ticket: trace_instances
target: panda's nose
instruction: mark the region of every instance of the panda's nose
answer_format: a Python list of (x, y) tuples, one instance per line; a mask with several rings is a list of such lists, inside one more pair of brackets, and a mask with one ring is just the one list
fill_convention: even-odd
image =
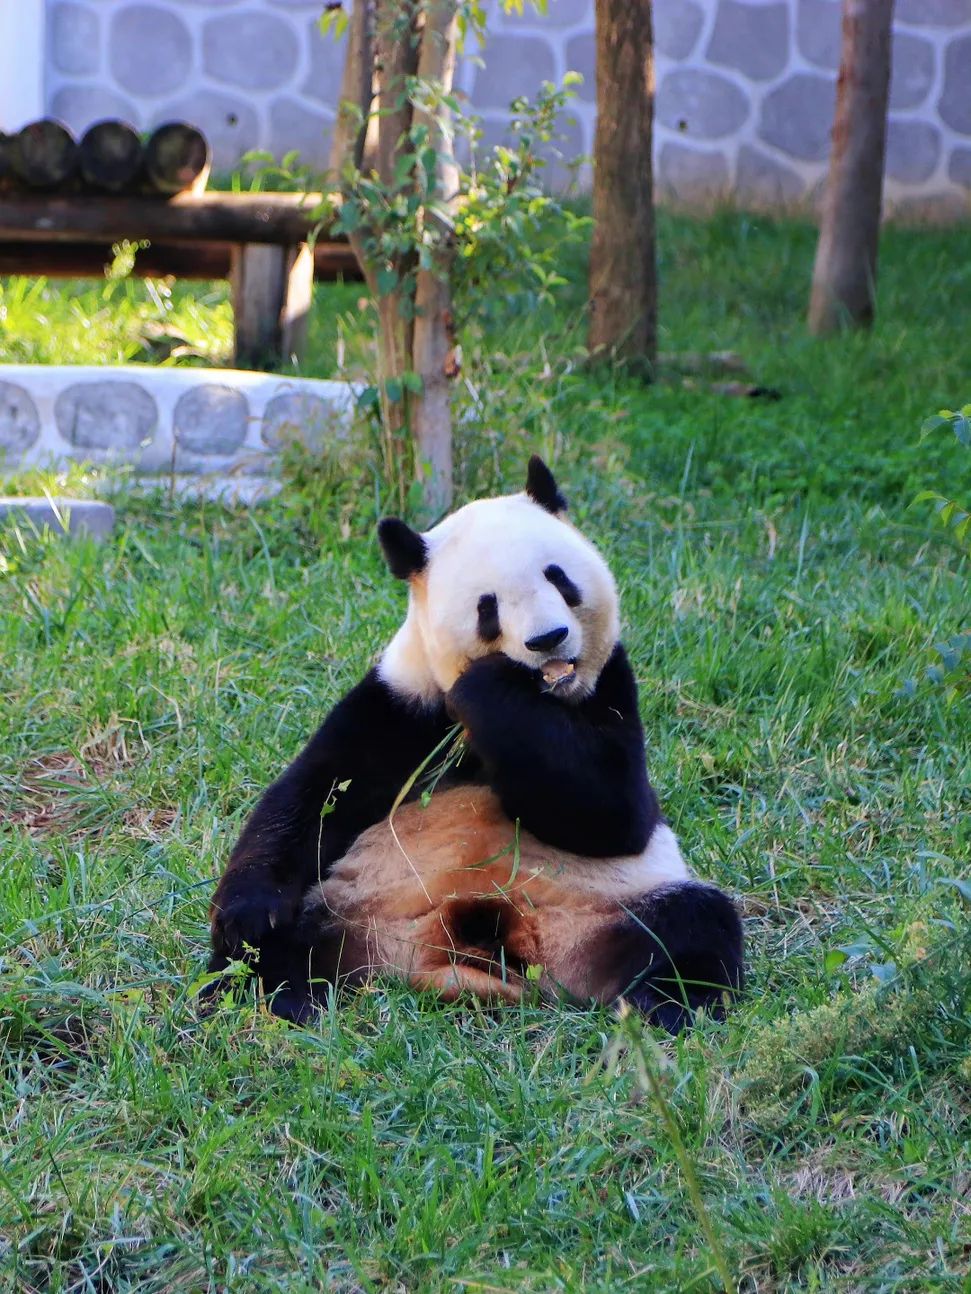
[(568, 627), (558, 627), (525, 641), (525, 646), (532, 652), (546, 652), (552, 650), (565, 640), (569, 632)]

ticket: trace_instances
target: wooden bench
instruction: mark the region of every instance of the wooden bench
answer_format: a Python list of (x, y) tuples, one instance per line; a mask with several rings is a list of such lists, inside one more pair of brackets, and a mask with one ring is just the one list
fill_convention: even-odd
[(26, 193), (0, 194), (0, 274), (29, 274), (68, 277), (99, 275), (112, 258), (111, 244), (126, 240), (150, 244), (136, 251), (133, 272), (141, 277), (226, 278), (230, 279), (235, 319), (235, 364), (246, 367), (260, 367), (303, 355), (314, 280), (361, 279), (360, 269), (348, 242), (321, 235), (311, 244), (313, 224), (308, 215), (320, 201), (319, 195), (183, 192), (164, 201), (147, 196)]

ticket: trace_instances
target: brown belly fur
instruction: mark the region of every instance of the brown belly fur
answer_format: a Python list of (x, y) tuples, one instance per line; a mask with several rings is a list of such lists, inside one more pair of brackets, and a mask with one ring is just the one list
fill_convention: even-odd
[(307, 901), (325, 920), (336, 918), (344, 934), (340, 972), (359, 982), (374, 973), (390, 974), (451, 998), (465, 992), (514, 1002), (524, 994), (527, 967), (535, 967), (542, 991), (609, 1001), (622, 986), (591, 982), (592, 948), (623, 915), (625, 901), (643, 894), (646, 887), (633, 859), (591, 859), (553, 849), (513, 825), (488, 787), (460, 787), (434, 793), (427, 807), (413, 801), (362, 834)]

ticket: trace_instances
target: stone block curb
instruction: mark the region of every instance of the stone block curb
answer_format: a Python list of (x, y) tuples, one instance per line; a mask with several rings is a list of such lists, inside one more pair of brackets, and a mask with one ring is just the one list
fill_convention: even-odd
[[(317, 453), (348, 434), (356, 402), (356, 389), (346, 381), (311, 379), (228, 369), (160, 368), (147, 365), (104, 366), (0, 365), (0, 463), (6, 472), (33, 467), (57, 467), (73, 461), (127, 468), (139, 479), (204, 478), (221, 482), (248, 479), (270, 486), (281, 451), (294, 441)], [(241, 497), (261, 492), (255, 488), (235, 491)]]
[(39, 532), (48, 531), (73, 538), (84, 534), (101, 541), (111, 535), (115, 522), (115, 511), (111, 505), (101, 501), (38, 497), (0, 497), (0, 526), (12, 523)]

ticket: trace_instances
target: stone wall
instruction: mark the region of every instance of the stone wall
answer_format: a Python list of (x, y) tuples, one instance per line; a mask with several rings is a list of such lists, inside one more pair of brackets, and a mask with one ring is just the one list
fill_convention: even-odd
[(257, 498), (275, 489), (274, 474), (279, 453), (294, 440), (319, 453), (326, 444), (347, 434), (356, 394), (346, 382), (291, 378), (255, 372), (155, 367), (144, 365), (101, 367), (42, 365), (4, 365), (0, 382), (0, 470), (81, 462), (127, 469), (139, 479), (174, 481), (180, 488), (196, 488), (220, 497)]
[[(281, 154), (295, 147), (317, 164), (323, 161), (339, 85), (341, 49), (316, 29), (322, 0), (48, 0), (48, 109), (78, 129), (106, 114), (127, 117), (143, 128), (179, 116), (200, 124), (213, 140), (217, 165), (230, 166), (245, 149), (260, 147)], [(839, 0), (654, 0), (657, 50), (657, 168), (662, 187), (686, 200), (733, 192), (746, 200), (786, 204), (813, 197), (826, 168), (839, 46)], [(971, 0), (897, 0), (887, 164), (887, 197), (899, 206), (936, 204), (955, 213), (971, 207)], [(505, 107), (514, 95), (533, 92), (542, 79), (558, 80), (571, 68), (585, 75), (564, 134), (564, 150), (574, 156), (592, 150), (594, 116), (593, 0), (549, 0), (548, 15), (506, 16), (493, 0), (485, 67), (467, 60), (459, 70), (458, 85), (485, 119), (487, 140), (501, 134)]]
[(279, 155), (296, 148), (311, 161), (324, 159), (339, 88), (342, 52), (333, 40), (324, 40), (316, 26), (323, 6), (319, 0), (158, 0), (153, 4), (142, 0), (47, 0), (47, 109), (78, 131), (100, 117), (118, 116), (146, 129), (177, 117), (201, 126), (212, 141), (216, 166), (229, 167), (247, 150), (261, 147)]

